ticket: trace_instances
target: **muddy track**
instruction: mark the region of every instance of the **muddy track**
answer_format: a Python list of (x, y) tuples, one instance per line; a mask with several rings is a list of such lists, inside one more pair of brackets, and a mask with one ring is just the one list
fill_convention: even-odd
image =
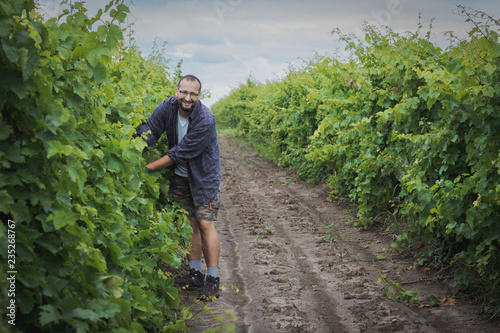
[[(383, 284), (376, 283), (382, 274), (399, 283), (408, 283), (407, 288), (418, 293), (420, 300), (432, 295), (441, 297), (452, 296), (445, 283), (434, 282), (430, 271), (412, 270), (413, 258), (389, 252), (390, 238), (379, 231), (361, 232), (347, 223), (355, 217), (339, 204), (326, 201), (329, 191), (326, 185), (310, 185), (295, 181), (293, 172), (281, 170), (273, 163), (259, 157), (248, 144), (228, 134), (220, 135), (222, 178), (222, 206), (217, 227), (221, 241), (220, 277), (222, 286), (221, 297), (215, 302), (207, 304), (213, 313), (202, 311), (189, 325), (191, 332), (200, 332), (220, 324), (218, 316), (222, 316), (228, 311), (236, 314), (237, 332), (441, 332), (498, 332), (500, 327), (478, 320), (475, 306), (462, 301), (455, 305), (431, 308), (412, 308), (388, 299), (382, 292)], [(183, 291), (183, 304), (193, 302), (193, 295)], [(196, 311), (201, 305), (195, 304), (192, 309)]]

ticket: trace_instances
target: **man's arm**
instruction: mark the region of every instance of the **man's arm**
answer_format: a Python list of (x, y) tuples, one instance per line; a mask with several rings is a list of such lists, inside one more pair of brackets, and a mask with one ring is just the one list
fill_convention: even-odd
[(216, 138), (217, 134), (214, 121), (207, 120), (193, 125), (189, 133), (187, 133), (179, 144), (171, 148), (168, 153), (175, 162), (186, 162), (200, 155), (212, 141)]
[(160, 170), (168, 167), (174, 164), (175, 163), (167, 154), (159, 159), (146, 165), (147, 168), (154, 170)]
[(138, 137), (142, 135), (140, 134), (146, 133), (146, 142), (149, 148), (156, 148), (156, 143), (159, 139), (162, 134), (166, 129), (165, 125), (169, 104), (170, 99), (167, 99), (158, 105), (153, 111), (153, 112), (146, 121), (139, 125), (135, 134), (134, 137)]

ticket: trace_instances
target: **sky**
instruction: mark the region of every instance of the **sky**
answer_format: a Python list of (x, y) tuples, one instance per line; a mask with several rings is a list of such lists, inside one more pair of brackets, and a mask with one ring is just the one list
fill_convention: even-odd
[[(300, 66), (317, 55), (343, 56), (345, 46), (332, 31), (337, 28), (344, 34), (362, 35), (363, 24), (367, 23), (382, 29), (386, 26), (399, 33), (418, 31), (419, 15), (424, 35), (432, 22), (431, 40), (444, 48), (449, 45), (444, 34), (448, 30), (465, 37), (471, 26), (458, 13), (457, 3), (468, 9), (481, 10), (500, 20), (500, 0), (357, 0), (341, 1), (311, 0), (307, 1), (289, 0), (123, 0), (130, 10), (126, 23), (132, 24), (135, 41), (144, 55), (150, 54), (155, 42), (161, 46), (166, 42), (164, 51), (173, 70), (182, 59), (182, 74), (195, 74), (202, 82), (204, 91), (210, 91), (210, 96), (201, 101), (209, 107), (250, 78), (263, 83), (283, 78), (291, 67)], [(52, 16), (68, 7), (61, 7), (58, 0), (39, 0), (42, 13)], [(105, 6), (106, 0), (87, 0), (85, 6), (89, 11), (89, 16)]]

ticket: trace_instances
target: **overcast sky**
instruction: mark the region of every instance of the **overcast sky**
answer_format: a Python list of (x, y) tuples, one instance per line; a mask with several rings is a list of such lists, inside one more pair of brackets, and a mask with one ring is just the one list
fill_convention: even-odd
[[(283, 77), (290, 65), (301, 65), (303, 61), (314, 57), (316, 53), (321, 55), (337, 53), (341, 55), (345, 45), (340, 43), (337, 36), (330, 33), (338, 27), (343, 33), (361, 35), (364, 22), (381, 27), (385, 25), (398, 32), (416, 31), (420, 14), (424, 33), (428, 31), (429, 24), (433, 18), (432, 40), (446, 48), (446, 41), (442, 33), (451, 30), (463, 37), (470, 26), (457, 12), (456, 4), (485, 12), (500, 19), (500, 0), (361, 0), (337, 1), (313, 0), (309, 1), (288, 0), (124, 0), (130, 9), (128, 22), (133, 24), (136, 43), (144, 54), (150, 54), (154, 40), (161, 44), (166, 41), (166, 57), (172, 60), (172, 68), (182, 59), (182, 73), (198, 75), (205, 88), (210, 90), (212, 97), (202, 101), (209, 106), (246, 80), (250, 75), (260, 83)], [(44, 12), (51, 16), (62, 8), (57, 0), (39, 0)], [(91, 14), (104, 7), (107, 1), (99, 0), (87, 0), (86, 5)]]

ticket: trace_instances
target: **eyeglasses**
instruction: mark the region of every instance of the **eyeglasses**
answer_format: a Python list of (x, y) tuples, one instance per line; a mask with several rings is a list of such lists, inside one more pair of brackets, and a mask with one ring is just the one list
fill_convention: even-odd
[(178, 92), (181, 97), (185, 97), (185, 96), (189, 95), (193, 98), (197, 98), (199, 97), (199, 93), (191, 92), (188, 93), (187, 91), (178, 90)]

